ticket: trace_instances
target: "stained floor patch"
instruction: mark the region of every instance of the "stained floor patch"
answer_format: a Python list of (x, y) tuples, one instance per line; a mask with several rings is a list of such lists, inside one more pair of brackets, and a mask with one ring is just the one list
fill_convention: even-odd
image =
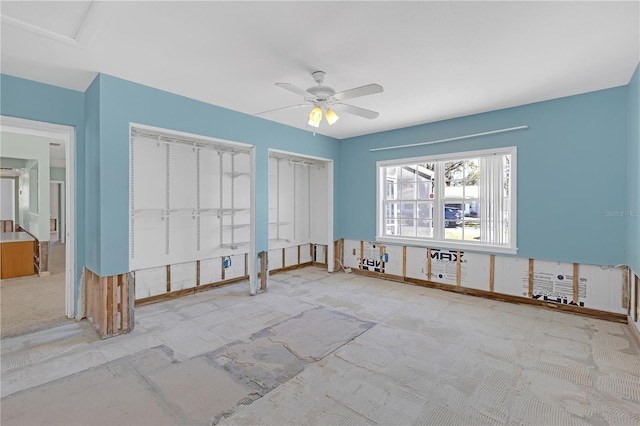
[(233, 342), (205, 355), (209, 362), (227, 371), (235, 381), (263, 395), (297, 375), (310, 363), (318, 361), (371, 328), (375, 323), (361, 320), (346, 314), (321, 308), (314, 308), (253, 334), (248, 341)]

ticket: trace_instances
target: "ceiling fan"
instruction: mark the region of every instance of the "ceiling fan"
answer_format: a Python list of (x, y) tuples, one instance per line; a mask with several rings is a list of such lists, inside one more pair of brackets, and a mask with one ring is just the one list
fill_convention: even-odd
[(335, 93), (334, 89), (323, 84), (326, 73), (322, 71), (316, 71), (311, 74), (317, 84), (305, 90), (289, 83), (276, 83), (277, 86), (302, 96), (306, 103), (289, 106), (266, 111), (254, 115), (260, 115), (280, 110), (295, 109), (314, 105), (309, 115), (309, 120), (307, 124), (313, 127), (319, 127), (323, 114), (330, 125), (334, 124), (339, 118), (334, 110), (342, 111), (351, 114), (370, 119), (373, 119), (379, 116), (378, 112), (351, 105), (342, 103), (343, 100), (369, 95), (377, 93), (383, 92), (383, 87), (377, 84), (371, 84)]

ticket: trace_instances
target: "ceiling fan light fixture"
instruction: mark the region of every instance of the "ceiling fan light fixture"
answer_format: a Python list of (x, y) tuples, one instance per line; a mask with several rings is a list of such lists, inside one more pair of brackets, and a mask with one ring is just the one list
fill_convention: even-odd
[(331, 109), (327, 109), (325, 113), (325, 115), (327, 122), (328, 122), (330, 126), (339, 120), (339, 116), (332, 110)]
[(319, 120), (318, 122), (314, 121), (310, 118), (307, 124), (313, 127), (318, 128), (320, 124)]
[[(309, 120), (310, 122), (314, 122), (319, 124), (322, 118), (322, 108), (318, 106), (315, 106), (312, 110), (309, 115)], [(313, 127), (317, 127), (319, 126), (315, 126)]]

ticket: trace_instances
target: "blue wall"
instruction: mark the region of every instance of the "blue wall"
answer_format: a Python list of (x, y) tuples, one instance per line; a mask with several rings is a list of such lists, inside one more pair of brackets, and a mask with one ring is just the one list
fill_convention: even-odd
[[(518, 186), (517, 225), (518, 257), (607, 265), (625, 263), (625, 218), (605, 217), (605, 211), (624, 208), (627, 202), (626, 166), (627, 146), (627, 86), (455, 119), (343, 140), (340, 145), (338, 199), (341, 206), (359, 206), (351, 209), (340, 209), (338, 233), (343, 238), (370, 240), (375, 239), (376, 161), (417, 156), (509, 146), (518, 146)], [(369, 148), (418, 143), (512, 127), (527, 124), (530, 129), (458, 141), (386, 151), (369, 152)]]
[(627, 209), (631, 213), (627, 217), (627, 236), (628, 240), (627, 249), (627, 260), (625, 263), (633, 269), (636, 274), (640, 274), (640, 156), (640, 65), (638, 65), (628, 87), (628, 135), (627, 158), (627, 171), (628, 193)]
[[(101, 276), (128, 272), (128, 228), (129, 122), (142, 124), (256, 145), (256, 247), (259, 252), (268, 248), (268, 149), (272, 148), (336, 160), (334, 208), (335, 238), (372, 240), (375, 236), (375, 162), (379, 160), (516, 145), (518, 149), (518, 256), (560, 261), (602, 264), (626, 263), (640, 271), (639, 218), (631, 216), (613, 217), (604, 214), (609, 210), (640, 210), (638, 165), (640, 161), (639, 112), (639, 72), (637, 68), (630, 85), (546, 102), (338, 141), (152, 88), (105, 75), (98, 75), (85, 94), (5, 75), (0, 76), (1, 114), (10, 116), (76, 127), (76, 255), (78, 280), (84, 264)], [(419, 147), (369, 153), (369, 148), (422, 142), (510, 127), (527, 124), (529, 130)]]
[[(102, 276), (120, 274), (128, 271), (129, 165), (129, 123), (135, 123), (249, 144), (256, 146), (256, 248), (258, 252), (268, 249), (268, 149), (271, 148), (337, 160), (339, 149), (337, 140), (251, 116), (106, 75), (100, 74), (94, 84), (99, 84), (99, 199), (96, 204), (98, 208), (100, 258), (99, 267), (95, 272)], [(335, 211), (340, 211), (334, 199)]]
[(101, 167), (100, 162), (100, 81), (97, 77), (85, 92), (85, 142), (86, 146), (84, 160), (86, 173), (82, 177), (85, 183), (86, 214), (85, 231), (86, 240), (90, 242), (86, 247), (86, 267), (95, 273), (99, 275), (100, 267), (101, 243), (102, 234), (100, 228), (100, 189), (101, 185), (100, 174)]
[(6, 75), (0, 73), (0, 115), (70, 126), (75, 128), (75, 228), (76, 288), (76, 298), (82, 271), (85, 263), (85, 210), (84, 157), (85, 153), (84, 132), (84, 94), (79, 92), (39, 83)]

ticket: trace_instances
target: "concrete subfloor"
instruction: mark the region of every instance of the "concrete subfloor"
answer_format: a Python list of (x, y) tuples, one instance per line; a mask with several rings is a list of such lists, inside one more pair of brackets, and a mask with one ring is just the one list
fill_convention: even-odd
[(100, 341), (86, 321), (63, 325), (28, 335), (2, 340), (1, 424), (6, 425), (58, 424), (107, 425), (127, 424), (182, 425), (237, 424), (392, 424), (588, 424), (605, 425), (640, 424), (640, 351), (626, 325), (520, 305), (510, 304), (339, 272), (330, 274), (314, 266), (272, 276), (268, 293), (249, 298), (246, 282), (135, 309), (135, 330), (130, 334)]

